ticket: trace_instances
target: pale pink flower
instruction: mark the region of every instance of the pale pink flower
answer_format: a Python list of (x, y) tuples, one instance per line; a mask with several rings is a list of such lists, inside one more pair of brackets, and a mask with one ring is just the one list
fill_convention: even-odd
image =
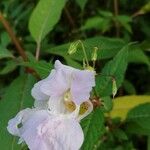
[(93, 110), (93, 106), (89, 99), (90, 97), (90, 93), (92, 89), (95, 85), (95, 74), (93, 71), (85, 70), (79, 70), (62, 64), (57, 60), (54, 65), (55, 67), (47, 78), (42, 80), (35, 84), (32, 90), (32, 95), (35, 99), (34, 108), (32, 109), (27, 108), (21, 111), (12, 119), (8, 122), (8, 126), (7, 128), (9, 132), (13, 135), (20, 137), (19, 143), (24, 142), (27, 144), (30, 150), (79, 150), (83, 142), (84, 138), (82, 129), (79, 123), (80, 120), (86, 116)]
[(75, 108), (78, 108), (83, 102), (87, 102), (89, 107), (85, 114), (83, 115), (85, 116), (91, 112), (93, 108), (90, 101), (88, 101), (90, 96), (90, 93), (92, 89), (95, 85), (95, 72), (93, 71), (85, 70), (81, 70), (77, 69), (61, 64), (61, 62), (57, 60), (55, 63), (54, 68), (46, 79), (44, 79), (35, 84), (33, 89), (32, 90), (32, 96), (38, 101), (42, 101), (42, 103), (47, 103), (48, 107), (50, 108), (51, 112), (60, 113), (71, 113), (66, 109), (66, 105), (71, 106), (69, 107), (74, 107), (75, 104)]
[(79, 150), (83, 142), (84, 138), (82, 129), (79, 123), (76, 119), (65, 117), (67, 116), (58, 115), (54, 116), (49, 114), (49, 111), (45, 110), (25, 109), (17, 114), (17, 116), (9, 121), (7, 129), (12, 134), (20, 137), (20, 142), (24, 141), (28, 146), (30, 150)]

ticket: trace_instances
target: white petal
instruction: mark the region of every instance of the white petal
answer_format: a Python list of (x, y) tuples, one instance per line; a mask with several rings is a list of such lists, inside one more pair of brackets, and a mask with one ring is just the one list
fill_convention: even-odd
[(50, 96), (62, 96), (62, 94), (68, 90), (69, 90), (71, 84), (72, 76), (73, 71), (77, 70), (73, 68), (62, 64), (61, 63), (60, 61), (56, 60), (54, 65), (55, 67), (55, 72), (53, 73), (53, 77), (49, 78), (49, 80), (48, 81), (43, 83), (41, 87), (41, 91), (46, 94)]
[(47, 81), (47, 79), (43, 79), (45, 80), (42, 80), (36, 83), (32, 89), (31, 92), (31, 94), (35, 99), (40, 101), (41, 100), (48, 100), (49, 98), (49, 96), (42, 92), (40, 88), (43, 83)]
[(38, 109), (49, 109), (48, 102), (48, 100), (35, 100), (34, 103), (34, 107)]
[(46, 82), (44, 82), (41, 86), (41, 91), (46, 94), (50, 96), (61, 96), (68, 88), (68, 83), (69, 85), (68, 79), (64, 72), (62, 71), (64, 70), (59, 69), (61, 70), (58, 70), (56, 71), (54, 76), (52, 77), (54, 78), (52, 78)]
[(18, 125), (23, 123), (30, 115), (33, 111), (33, 110), (28, 108), (26, 109), (25, 109), (19, 112), (16, 116), (17, 117), (15, 117), (10, 120), (9, 120), (7, 128), (8, 132), (12, 134), (12, 135), (19, 136), (20, 136), (20, 132), (18, 126)]
[(60, 97), (52, 96), (51, 96), (48, 102), (48, 106), (51, 112), (51, 113), (56, 114), (65, 113), (66, 111), (63, 99), (63, 97), (59, 96)]
[(48, 81), (52, 79), (55, 74), (55, 70), (53, 69), (47, 78), (44, 79), (40, 81), (35, 84), (31, 91), (32, 96), (37, 100), (48, 100), (49, 99), (49, 95), (46, 94), (42, 92), (41, 87), (43, 83), (47, 83)]
[(51, 116), (44, 111), (43, 112), (39, 111), (40, 112), (37, 112), (25, 123), (22, 132), (22, 137), (25, 141), (30, 149), (31, 150), (79, 150), (83, 142), (84, 136), (83, 137), (83, 132), (81, 127), (77, 120), (73, 119), (67, 119), (57, 116)]
[(80, 104), (85, 101), (89, 99), (91, 90), (93, 89), (91, 88), (95, 86), (95, 75), (93, 71), (81, 70), (83, 71), (77, 70), (79, 71), (75, 71), (73, 74), (73, 80), (71, 86), (71, 92), (73, 99), (73, 100), (76, 104)]

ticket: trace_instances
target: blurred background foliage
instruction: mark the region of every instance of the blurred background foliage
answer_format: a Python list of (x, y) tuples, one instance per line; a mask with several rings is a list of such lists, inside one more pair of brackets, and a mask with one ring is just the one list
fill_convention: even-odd
[[(9, 135), (6, 130), (7, 122), (11, 118), (21, 109), (32, 106), (33, 100), (30, 94), (30, 91), (33, 85), (39, 78), (43, 78), (47, 76), (52, 68), (54, 60), (58, 59), (71, 66), (82, 69), (83, 56), (80, 45), (75, 54), (71, 55), (67, 53), (70, 43), (78, 40), (82, 40), (87, 53), (91, 65), (92, 63), (91, 57), (94, 47), (98, 47), (96, 65), (96, 71), (105, 75), (97, 75), (95, 91), (97, 92), (95, 99), (99, 101), (100, 106), (81, 123), (83, 127), (85, 135), (85, 141), (82, 147), (83, 150), (150, 150), (150, 73), (149, 75), (150, 68), (150, 4), (149, 0), (106, 0), (108, 1), (100, 0), (67, 0), (69, 1), (61, 0), (56, 1), (52, 0), (28, 0), (24, 1), (18, 0), (1, 0), (0, 3), (0, 127), (0, 146), (5, 150), (16, 149), (21, 149), (16, 143), (14, 138)], [(112, 80), (106, 76), (111, 74), (116, 80), (118, 91), (115, 99), (112, 101)], [(38, 49), (40, 49), (40, 54), (38, 57)], [(50, 6), (51, 2), (53, 2), (53, 6)], [(26, 149), (23, 144), (22, 149)], [(18, 42), (20, 47), (17, 46)]]

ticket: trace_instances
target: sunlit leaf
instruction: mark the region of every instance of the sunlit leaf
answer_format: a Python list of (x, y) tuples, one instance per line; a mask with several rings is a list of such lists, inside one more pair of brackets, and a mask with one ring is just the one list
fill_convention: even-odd
[(113, 108), (109, 115), (110, 115), (110, 117), (114, 118), (116, 117), (120, 117), (123, 121), (126, 118), (127, 114), (130, 110), (136, 106), (140, 105), (138, 104), (143, 104), (149, 102), (150, 104), (150, 96), (122, 96), (124, 97), (119, 97), (114, 99), (113, 102)]
[(31, 16), (29, 23), (29, 29), (31, 33), (31, 34), (37, 43), (40, 43), (43, 39), (54, 27), (54, 26), (58, 21), (61, 15), (62, 10), (66, 2), (66, 0), (39, 0), (39, 2), (35, 8)]

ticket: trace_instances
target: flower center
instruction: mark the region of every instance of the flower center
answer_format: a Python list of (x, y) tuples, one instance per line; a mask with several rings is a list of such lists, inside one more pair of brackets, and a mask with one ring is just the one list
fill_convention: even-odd
[(87, 102), (83, 102), (80, 107), (79, 115), (83, 115), (86, 111), (87, 112), (90, 106), (91, 105)]
[[(64, 95), (64, 104), (67, 110), (67, 111), (72, 112), (76, 109), (76, 105), (75, 104), (72, 100), (71, 92), (69, 91), (67, 91)], [(79, 115), (83, 115), (86, 111), (87, 112), (90, 106), (91, 105), (87, 102), (83, 102), (80, 106), (80, 107)]]
[(68, 91), (64, 94), (64, 104), (66, 108), (69, 112), (73, 112), (76, 108), (76, 106), (74, 102), (73, 103), (71, 93), (72, 92)]

